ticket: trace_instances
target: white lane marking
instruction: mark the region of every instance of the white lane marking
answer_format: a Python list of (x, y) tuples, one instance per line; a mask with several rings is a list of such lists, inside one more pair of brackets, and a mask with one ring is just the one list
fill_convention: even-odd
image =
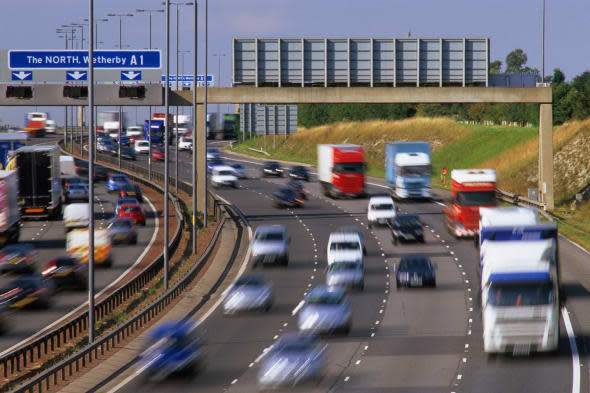
[[(95, 295), (95, 299), (101, 296), (120, 281), (125, 276), (136, 267), (147, 253), (155, 241), (159, 230), (159, 219), (155, 207), (149, 199), (150, 198), (145, 197), (154, 213), (156, 222), (155, 223), (155, 228), (156, 228), (148, 245), (132, 265), (116, 279), (108, 285), (101, 291)], [(0, 353), (0, 358), (9, 352), (13, 351), (46, 332), (78, 312), (87, 306), (88, 300), (83, 303), (70, 312), (39, 331), (34, 335), (20, 342)]]
[(572, 358), (572, 393), (580, 393), (580, 364), (579, 355), (577, 347), (576, 340), (573, 328), (569, 317), (569, 313), (566, 307), (563, 307), (561, 311), (562, 311), (562, 315), (568, 336), (569, 342), (571, 348)]
[[(248, 222), (247, 224), (249, 239), (249, 244), (248, 249), (246, 255), (234, 280), (222, 294), (218, 300), (214, 304), (193, 326), (197, 327), (202, 324), (218, 307), (222, 303), (225, 298), (231, 287), (240, 277), (246, 269), (251, 253), (251, 246), (253, 234), (251, 225)], [(106, 393), (114, 393), (118, 391), (134, 379), (143, 372), (145, 368), (140, 368), (126, 378), (113, 388)], [(226, 200), (219, 196), (222, 201), (229, 204)]]

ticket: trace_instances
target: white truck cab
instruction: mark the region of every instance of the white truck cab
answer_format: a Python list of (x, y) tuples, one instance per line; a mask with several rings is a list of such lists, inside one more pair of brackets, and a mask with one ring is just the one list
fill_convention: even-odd
[(555, 351), (558, 347), (559, 335), (559, 285), (554, 257), (555, 242), (550, 239), (539, 241), (500, 241), (486, 242), (482, 248), (481, 296), (484, 351), (488, 353), (506, 352), (516, 354), (527, 354), (531, 352)]
[(354, 233), (350, 232), (346, 233), (330, 233), (327, 249), (327, 261), (329, 266), (335, 262), (355, 262), (362, 263), (363, 259), (364, 251), (362, 240), (358, 233)]
[(89, 214), (89, 203), (71, 203), (64, 207), (63, 214), (63, 219), (66, 232), (76, 228), (88, 228), (90, 219)]

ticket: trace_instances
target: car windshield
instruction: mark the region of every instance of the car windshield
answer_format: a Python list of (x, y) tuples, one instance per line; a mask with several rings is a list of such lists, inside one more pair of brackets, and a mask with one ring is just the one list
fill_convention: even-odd
[(354, 162), (356, 163), (338, 163), (334, 164), (333, 171), (333, 172), (337, 173), (348, 174), (359, 174), (364, 172), (364, 163), (358, 162)]
[(488, 299), (488, 304), (501, 307), (510, 307), (533, 306), (549, 304), (553, 302), (553, 289), (550, 282), (535, 282), (531, 283), (491, 283)]
[(229, 176), (233, 175), (233, 172), (229, 170), (221, 170), (223, 171), (218, 171), (218, 175), (223, 176)]
[(277, 351), (284, 352), (307, 352), (311, 350), (313, 348), (311, 344), (306, 340), (296, 340), (298, 341), (293, 340), (286, 343), (284, 343), (277, 348)]
[(121, 175), (119, 176), (112, 176), (112, 178), (111, 179), (116, 182), (128, 182), (128, 181), (127, 177)]
[(231, 166), (236, 169), (243, 169), (243, 168), (242, 164), (232, 164)]
[(118, 204), (120, 205), (125, 204), (137, 204), (138, 202), (136, 198), (132, 197), (125, 197), (127, 198), (122, 198), (118, 200)]
[(1, 251), (3, 255), (18, 253), (19, 254), (26, 254), (32, 251), (32, 248), (26, 246), (20, 245), (11, 245), (4, 247)]
[(495, 191), (470, 191), (468, 192), (458, 192), (456, 200), (459, 205), (464, 206), (490, 206), (495, 205)]
[(131, 223), (130, 221), (116, 221), (110, 224), (111, 228), (130, 228), (132, 224)]
[(235, 285), (236, 287), (243, 286), (261, 286), (265, 284), (264, 279), (261, 277), (251, 276), (247, 276), (241, 278), (236, 281)]
[(419, 271), (426, 270), (429, 266), (429, 264), (427, 260), (423, 259), (404, 259), (400, 262), (400, 266), (399, 269), (402, 270), (406, 271), (410, 270), (413, 271), (417, 270)]
[(128, 206), (130, 207), (125, 207), (124, 210), (126, 212), (134, 213), (139, 212), (141, 211), (139, 207), (135, 206)]
[(208, 161), (211, 166), (222, 165), (224, 164), (223, 160), (219, 159), (212, 159)]
[(381, 204), (376, 204), (372, 205), (373, 210), (388, 211), (394, 210), (394, 208), (393, 204), (389, 203), (379, 203)]
[(283, 239), (283, 234), (280, 232), (260, 232), (256, 234), (255, 240), (266, 241), (282, 241)]
[(280, 167), (279, 163), (275, 162), (268, 162), (265, 164), (265, 168), (270, 169), (276, 169)]
[(402, 176), (430, 176), (430, 165), (417, 165), (415, 166), (405, 166), (400, 168), (401, 177)]
[(325, 293), (312, 294), (305, 300), (309, 304), (313, 304), (334, 305), (343, 303), (344, 299), (344, 292), (323, 292)]
[(71, 184), (69, 187), (70, 190), (85, 190), (85, 186), (81, 184)]
[(333, 242), (330, 247), (330, 250), (342, 251), (353, 250), (359, 250), (360, 246), (358, 242), (350, 241), (346, 241), (348, 242)]
[(401, 226), (411, 226), (416, 225), (420, 222), (419, 221), (418, 217), (413, 215), (399, 215), (396, 219), (396, 223)]
[(146, 142), (140, 142), (139, 141), (138, 146), (142, 147), (147, 146), (149, 146), (149, 144), (146, 140)]
[(337, 263), (333, 263), (333, 264), (329, 266), (329, 270), (332, 271), (348, 271), (359, 270), (361, 266), (357, 263), (353, 262), (339, 262)]

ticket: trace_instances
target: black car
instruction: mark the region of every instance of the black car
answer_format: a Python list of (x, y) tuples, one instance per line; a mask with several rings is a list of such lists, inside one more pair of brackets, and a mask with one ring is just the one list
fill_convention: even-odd
[(309, 181), (310, 180), (310, 176), (306, 166), (296, 165), (291, 168), (289, 173), (289, 177), (299, 180)]
[(295, 180), (291, 179), (287, 184), (287, 185), (295, 190), (299, 195), (302, 199), (306, 200), (307, 198), (307, 193), (303, 185), (300, 181)]
[(293, 188), (289, 187), (280, 187), (273, 195), (273, 199), (275, 206), (282, 208), (285, 207), (301, 207), (304, 205), (304, 201), (297, 192)]
[(396, 279), (397, 289), (404, 287), (422, 287), (426, 286), (435, 287), (436, 285), (435, 270), (429, 258), (424, 255), (407, 255), (402, 258), (397, 267), (396, 274)]
[(108, 179), (108, 175), (109, 173), (107, 168), (99, 165), (95, 165), (94, 168), (94, 180), (97, 181), (101, 180), (105, 181)]
[(398, 213), (394, 219), (389, 223), (392, 235), (392, 241), (395, 245), (400, 241), (417, 241), (423, 243), (424, 241), (424, 235), (423, 226), (417, 214), (406, 214)]
[(35, 306), (48, 309), (51, 303), (50, 299), (54, 292), (54, 287), (51, 281), (45, 279), (40, 275), (30, 275), (26, 276), (21, 276), (11, 281), (0, 290), (0, 306), (16, 309)]
[(43, 278), (52, 280), (55, 287), (60, 290), (63, 289), (76, 289), (83, 290), (87, 289), (88, 279), (87, 275), (88, 271), (87, 264), (80, 262), (75, 258), (67, 256), (58, 256), (47, 263), (44, 267), (42, 273)]
[(263, 177), (270, 176), (279, 176), (279, 177), (283, 176), (284, 171), (281, 167), (279, 163), (274, 161), (268, 161), (266, 162), (265, 162), (262, 168), (262, 173)]
[(128, 146), (122, 145), (120, 151), (121, 149), (121, 158), (135, 161), (136, 159), (136, 154), (134, 150)]
[(89, 163), (86, 161), (75, 159), (75, 166), (76, 174), (79, 176), (87, 176), (88, 174), (89, 167)]
[(34, 247), (28, 244), (19, 243), (5, 246), (0, 252), (0, 274), (7, 273), (22, 274), (33, 273), (35, 269), (34, 270), (36, 259), (36, 253)]
[(135, 184), (125, 184), (127, 185), (123, 185), (120, 191), (120, 196), (121, 198), (132, 197), (136, 198), (140, 203), (143, 203), (143, 198), (140, 185)]

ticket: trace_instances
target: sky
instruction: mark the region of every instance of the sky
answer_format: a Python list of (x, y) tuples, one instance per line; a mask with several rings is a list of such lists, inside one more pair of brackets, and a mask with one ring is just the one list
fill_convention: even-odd
[[(507, 54), (515, 48), (522, 48), (528, 55), (528, 66), (541, 69), (541, 0), (296, 0), (210, 0), (208, 16), (208, 71), (226, 86), (231, 83), (231, 42), (234, 37), (280, 38), (305, 37), (405, 37), (409, 31), (413, 37), (490, 37), (491, 60), (504, 60)], [(54, 32), (63, 24), (82, 23), (88, 16), (88, 0), (20, 0), (16, 2), (4, 0), (0, 17), (0, 49), (62, 49), (65, 41)], [(590, 0), (546, 0), (546, 38), (545, 69), (548, 76), (556, 66), (564, 71), (568, 79), (590, 68), (590, 24), (586, 22), (590, 11)], [(133, 13), (135, 16), (123, 18), (122, 38), (124, 47), (142, 49), (148, 47), (148, 14), (135, 12), (137, 8), (163, 9), (162, 0), (95, 0), (95, 18), (104, 18), (110, 13)], [(192, 50), (194, 34), (192, 7), (180, 6), (180, 50)], [(99, 48), (114, 48), (118, 41), (119, 27), (118, 18), (110, 17), (108, 22), (100, 22), (98, 28)], [(152, 21), (152, 46), (163, 50), (165, 46), (165, 14), (154, 14)], [(30, 108), (0, 108), (0, 119), (5, 123), (22, 126), (23, 116)], [(204, 0), (199, 2), (199, 72), (203, 72), (203, 44)], [(59, 124), (63, 123), (63, 109), (38, 108), (49, 113)], [(175, 8), (171, 7), (171, 51), (175, 51)], [(184, 61), (185, 74), (193, 71), (191, 54), (186, 54)], [(147, 112), (139, 108), (137, 116), (140, 121), (147, 117)], [(171, 52), (171, 74), (175, 72), (175, 59)], [(130, 119), (135, 120), (135, 110), (130, 110)], [(224, 53), (225, 57), (213, 56)]]

